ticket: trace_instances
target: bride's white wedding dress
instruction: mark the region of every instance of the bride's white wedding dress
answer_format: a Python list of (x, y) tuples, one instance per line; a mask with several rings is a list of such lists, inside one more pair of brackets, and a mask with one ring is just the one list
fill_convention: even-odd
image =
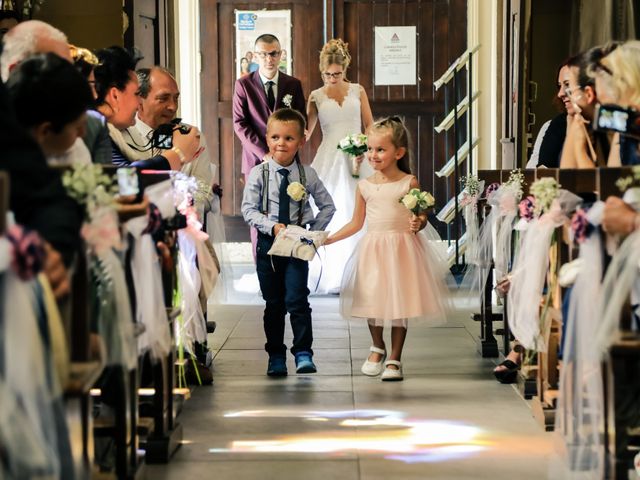
[[(312, 164), (334, 201), (336, 212), (326, 230), (334, 233), (351, 220), (354, 208), (356, 187), (359, 178), (352, 178), (352, 159), (337, 148), (340, 140), (350, 134), (362, 132), (360, 95), (362, 88), (359, 84), (350, 84), (347, 94), (341, 104), (326, 95), (323, 88), (315, 90), (311, 93), (310, 99), (315, 102), (318, 113), (318, 118), (322, 132), (322, 140)], [(323, 248), (310, 264), (309, 279), (309, 288), (312, 294), (338, 293), (345, 265), (353, 252), (361, 233)], [(365, 159), (360, 167), (360, 178), (366, 178), (374, 172)]]

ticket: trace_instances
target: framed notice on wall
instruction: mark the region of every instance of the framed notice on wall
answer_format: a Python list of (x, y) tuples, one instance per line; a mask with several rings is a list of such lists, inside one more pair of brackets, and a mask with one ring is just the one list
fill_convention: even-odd
[(236, 73), (237, 79), (258, 70), (258, 63), (254, 56), (254, 46), (256, 38), (264, 34), (272, 34), (278, 38), (281, 46), (281, 52), (279, 67), (280, 71), (288, 74), (292, 74), (291, 29), (291, 10), (257, 10), (253, 11), (235, 10), (236, 59)]
[(375, 85), (416, 85), (417, 81), (417, 39), (415, 26), (386, 26), (384, 27), (375, 27), (375, 66), (374, 81)]

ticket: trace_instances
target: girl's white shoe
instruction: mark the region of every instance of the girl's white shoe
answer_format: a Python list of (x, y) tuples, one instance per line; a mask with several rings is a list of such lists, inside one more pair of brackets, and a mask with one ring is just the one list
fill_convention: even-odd
[(386, 359), (386, 350), (378, 348), (374, 346), (370, 346), (370, 352), (379, 354), (384, 356), (382, 358), (379, 362), (372, 362), (367, 359), (364, 363), (361, 368), (361, 372), (365, 375), (370, 376), (378, 376), (382, 372), (384, 360)]
[[(403, 380), (402, 365), (400, 361), (394, 360), (389, 360), (384, 362), (385, 368), (382, 374), (381, 379), (383, 381), (399, 381)], [(389, 368), (388, 365), (393, 365), (398, 367), (397, 369)]]

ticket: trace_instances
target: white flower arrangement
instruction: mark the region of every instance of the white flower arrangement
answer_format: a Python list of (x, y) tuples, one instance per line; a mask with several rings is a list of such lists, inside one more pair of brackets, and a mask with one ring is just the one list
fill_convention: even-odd
[(299, 182), (291, 182), (287, 188), (287, 193), (293, 200), (298, 202), (304, 200), (307, 195), (307, 191), (305, 187)]
[(421, 191), (417, 188), (415, 188), (408, 190), (410, 191), (398, 200), (402, 204), (415, 215), (417, 215), (431, 208), (435, 205), (435, 199), (429, 192)]
[(520, 169), (516, 169), (511, 171), (509, 178), (503, 185), (512, 192), (517, 201), (521, 200), (523, 193), (524, 175)]
[(287, 108), (292, 108), (291, 105), (292, 105), (293, 97), (291, 94), (288, 94), (283, 97), (282, 102)]
[(65, 171), (62, 177), (62, 182), (68, 195), (80, 204), (84, 206), (89, 217), (92, 217), (94, 213), (98, 208), (113, 205), (116, 192), (116, 186), (113, 178), (103, 172), (102, 166), (98, 164), (84, 164), (74, 163), (69, 170)]
[(553, 177), (546, 177), (538, 180), (533, 183), (530, 188), (530, 193), (534, 196), (535, 200), (534, 214), (538, 216), (546, 212), (550, 209), (552, 203), (558, 196), (561, 186)]
[(359, 173), (361, 162), (355, 159), (364, 154), (367, 150), (367, 136), (361, 133), (355, 133), (345, 136), (339, 143), (337, 148), (351, 157), (352, 165), (351, 171), (354, 178), (359, 178)]
[(624, 193), (627, 190), (632, 187), (636, 187), (640, 186), (640, 166), (632, 166), (631, 174), (624, 177), (619, 178), (615, 183), (619, 190)]
[(465, 176), (460, 179), (460, 182), (464, 191), (471, 197), (477, 196), (481, 193), (480, 188), (480, 182), (477, 176), (472, 174), (468, 174), (470, 175)]

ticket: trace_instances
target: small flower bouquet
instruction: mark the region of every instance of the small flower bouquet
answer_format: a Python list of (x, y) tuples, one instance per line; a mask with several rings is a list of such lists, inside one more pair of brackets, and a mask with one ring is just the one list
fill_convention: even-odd
[(359, 173), (361, 162), (356, 159), (367, 151), (367, 147), (366, 143), (367, 139), (366, 135), (359, 133), (348, 135), (341, 140), (337, 148), (351, 157), (352, 163), (352, 167), (351, 171), (354, 178), (359, 178)]
[(472, 197), (477, 197), (481, 192), (481, 183), (476, 175), (470, 174), (465, 176), (460, 179), (460, 182), (465, 193)]
[(431, 208), (435, 205), (435, 198), (428, 192), (414, 188), (409, 190), (409, 192), (399, 199), (399, 203), (401, 203), (416, 216), (425, 211)]
[(113, 178), (103, 172), (101, 165), (97, 164), (74, 164), (70, 170), (65, 171), (62, 178), (62, 182), (68, 195), (85, 207), (89, 219), (97, 209), (102, 206), (113, 206), (117, 187), (114, 183)]
[(561, 185), (552, 177), (547, 177), (536, 180), (530, 187), (530, 192), (535, 198), (535, 203), (534, 214), (537, 216), (549, 211), (552, 203), (558, 196)]
[(306, 187), (299, 182), (293, 182), (288, 185), (287, 189), (287, 193), (289, 197), (295, 201), (299, 202), (305, 199), (307, 195)]
[(292, 105), (293, 97), (291, 94), (288, 94), (283, 97), (282, 102), (287, 108), (292, 108), (291, 105)]

